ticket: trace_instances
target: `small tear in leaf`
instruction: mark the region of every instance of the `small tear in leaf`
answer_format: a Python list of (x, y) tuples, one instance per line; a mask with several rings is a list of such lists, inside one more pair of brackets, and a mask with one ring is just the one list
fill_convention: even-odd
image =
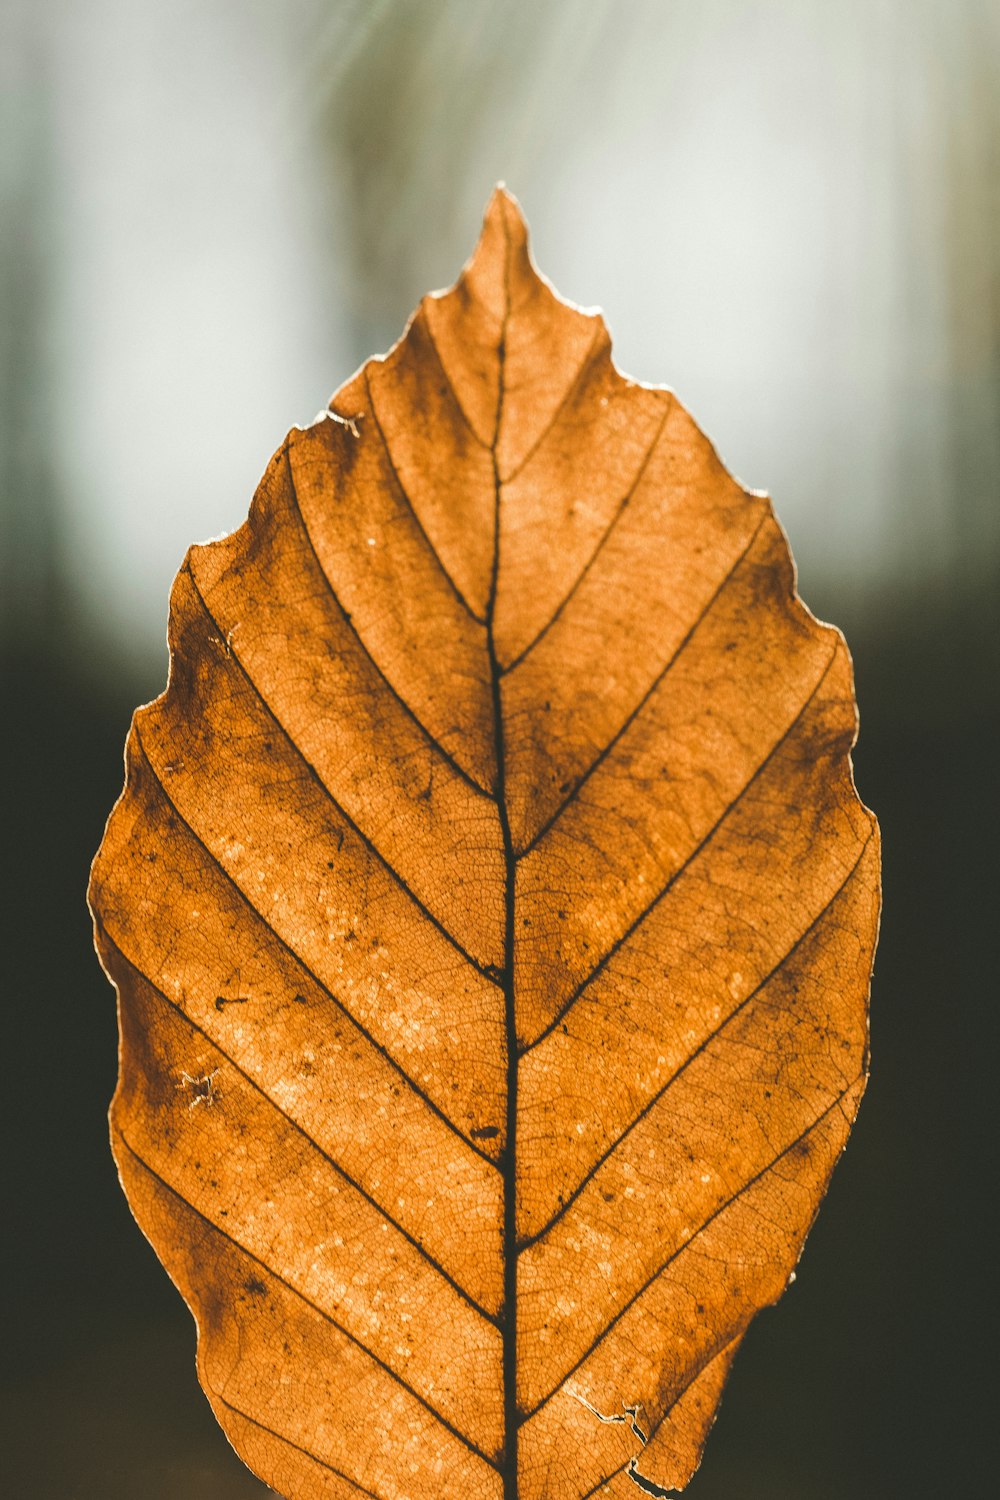
[(363, 418), (365, 414), (360, 412), (350, 417), (346, 417), (331, 409), (329, 409), (320, 414), (320, 418), (325, 418), (345, 427), (356, 438), (361, 437), (358, 424)]
[(672, 1487), (664, 1487), (640, 1474), (637, 1467), (638, 1460), (634, 1458), (629, 1461), (626, 1471), (629, 1478), (641, 1489), (647, 1493), (659, 1497), (667, 1497), (677, 1493), (676, 1488)]
[(219, 1096), (214, 1084), (214, 1079), (220, 1069), (216, 1068), (209, 1073), (198, 1076), (191, 1075), (183, 1071), (176, 1088), (188, 1090), (191, 1095), (188, 1108), (193, 1109), (197, 1104), (213, 1105)]
[(583, 1397), (575, 1392), (571, 1392), (579, 1402), (601, 1422), (608, 1424), (627, 1424), (635, 1435), (644, 1445), (647, 1440), (646, 1433), (638, 1426), (639, 1403), (630, 1405), (622, 1401), (623, 1413), (619, 1414), (606, 1415), (602, 1413)]

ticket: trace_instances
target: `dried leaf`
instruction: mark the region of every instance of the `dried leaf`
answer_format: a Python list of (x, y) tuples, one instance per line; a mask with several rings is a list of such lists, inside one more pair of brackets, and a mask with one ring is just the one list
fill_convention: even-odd
[(676, 398), (616, 372), (603, 319), (562, 303), (532, 267), (517, 205), (497, 192), (477, 251), (453, 291), (425, 298), (399, 345), (352, 378), (313, 427), (293, 430), (266, 472), (245, 527), (189, 553), (172, 592), (169, 688), (134, 718), (126, 783), (95, 865), (91, 892), (100, 954), (120, 993), (121, 1077), (112, 1110), (114, 1150), (133, 1211), (198, 1318), (200, 1378), (223, 1427), (245, 1461), (283, 1495), (548, 1500), (683, 1486), (695, 1468), (732, 1359), (753, 1314), (784, 1290), (857, 1108), (866, 1075), (866, 1004), (878, 909), (878, 833), (853, 790), (849, 754), (856, 730), (850, 661), (840, 634), (813, 620), (795, 596), (792, 562), (767, 500), (738, 486)]

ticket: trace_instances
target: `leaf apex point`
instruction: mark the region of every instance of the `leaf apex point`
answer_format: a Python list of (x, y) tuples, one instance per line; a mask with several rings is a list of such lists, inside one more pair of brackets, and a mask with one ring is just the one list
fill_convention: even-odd
[(503, 182), (498, 182), (489, 199), (484, 213), (481, 245), (491, 231), (501, 230), (505, 239), (512, 237), (527, 240), (528, 227), (524, 212), (518, 200)]

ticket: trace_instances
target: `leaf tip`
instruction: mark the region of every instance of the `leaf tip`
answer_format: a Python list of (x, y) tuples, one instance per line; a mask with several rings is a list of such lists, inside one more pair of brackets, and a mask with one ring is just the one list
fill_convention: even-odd
[(526, 236), (527, 226), (523, 211), (518, 200), (503, 181), (498, 181), (492, 192), (484, 214), (484, 224), (489, 223), (491, 217), (498, 216), (508, 229), (517, 224)]
[(483, 303), (501, 320), (509, 305), (512, 289), (526, 277), (530, 279), (534, 275), (528, 248), (528, 226), (520, 205), (503, 183), (497, 183), (486, 206), (479, 240), (464, 273), (464, 279)]

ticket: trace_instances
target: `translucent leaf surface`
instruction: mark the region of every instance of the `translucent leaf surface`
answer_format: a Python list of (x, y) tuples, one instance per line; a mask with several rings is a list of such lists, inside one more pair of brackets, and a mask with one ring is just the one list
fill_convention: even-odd
[(224, 1429), (249, 1466), (286, 1497), (368, 1496), (389, 1500), (565, 1500), (682, 1486), (694, 1471), (737, 1345), (756, 1311), (782, 1294), (852, 1123), (866, 1078), (868, 986), (878, 913), (878, 832), (853, 790), (849, 756), (857, 720), (844, 640), (798, 602), (787, 546), (766, 499), (741, 488), (672, 393), (631, 382), (614, 369), (603, 319), (563, 303), (533, 269), (517, 204), (498, 190), (475, 255), (452, 291), (424, 299), (399, 345), (358, 372), (312, 428), (294, 429), (269, 465), (243, 529), (189, 553), (172, 592), (169, 688), (134, 718), (126, 784), (95, 864), (91, 891), (100, 955), (120, 994), (121, 1076), (112, 1111), (114, 1149), (131, 1208), (198, 1319), (200, 1378)]

